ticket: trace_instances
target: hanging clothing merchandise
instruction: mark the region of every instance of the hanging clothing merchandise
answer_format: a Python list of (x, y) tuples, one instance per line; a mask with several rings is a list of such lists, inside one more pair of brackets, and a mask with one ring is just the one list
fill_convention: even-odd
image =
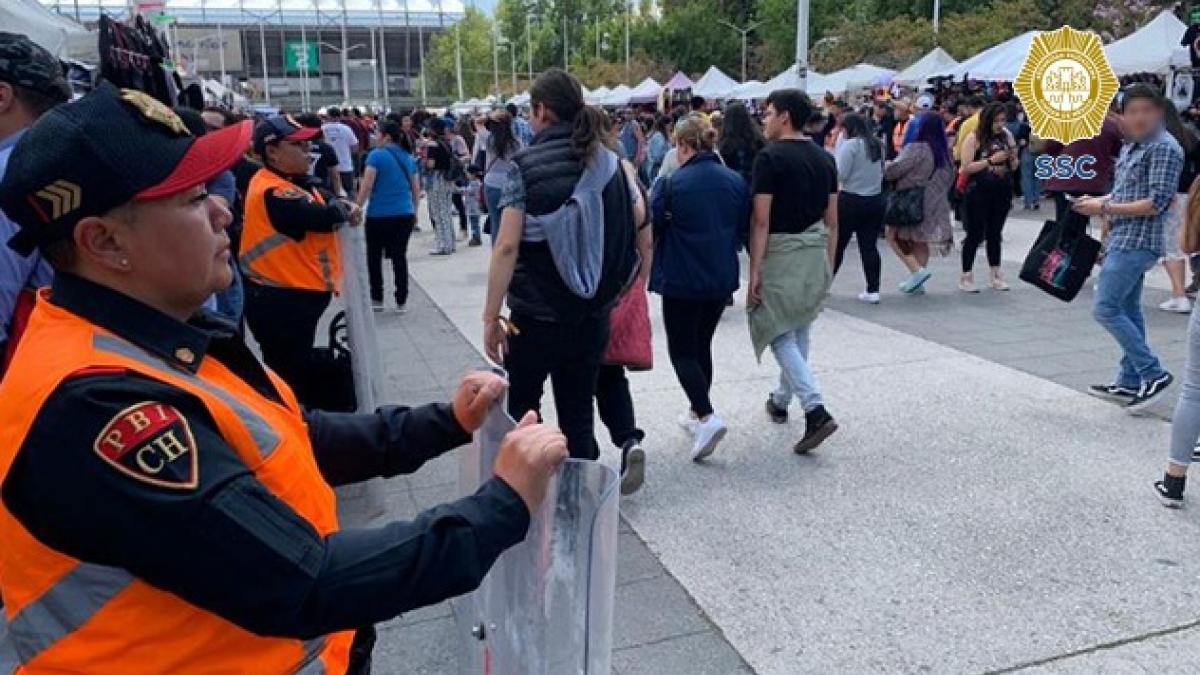
[(99, 49), (101, 64), (101, 77), (118, 87), (143, 91), (172, 108), (176, 103), (177, 95), (182, 87), (178, 75), (167, 68), (170, 53), (166, 40), (140, 15), (131, 23), (122, 23), (102, 14), (99, 23)]

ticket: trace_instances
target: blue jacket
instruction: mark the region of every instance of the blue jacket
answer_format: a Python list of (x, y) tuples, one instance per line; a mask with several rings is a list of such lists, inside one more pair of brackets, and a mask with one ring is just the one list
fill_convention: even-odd
[[(703, 152), (693, 158), (669, 178), (657, 182), (650, 200), (655, 237), (655, 249), (649, 290), (665, 296), (696, 300), (726, 299), (739, 287), (738, 233), (747, 227), (750, 210), (748, 189), (741, 176), (723, 165), (715, 153)], [(668, 191), (672, 217), (668, 223), (667, 214)]]

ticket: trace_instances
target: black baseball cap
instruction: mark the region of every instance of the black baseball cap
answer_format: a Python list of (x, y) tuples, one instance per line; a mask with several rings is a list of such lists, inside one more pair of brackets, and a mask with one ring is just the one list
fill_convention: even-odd
[(253, 142), (255, 152), (260, 156), (265, 158), (265, 149), (267, 144), (280, 140), (310, 140), (321, 133), (321, 129), (317, 127), (308, 127), (301, 124), (290, 115), (282, 114), (268, 117), (258, 123), (254, 129)]
[(234, 164), (250, 144), (251, 125), (247, 121), (195, 138), (174, 111), (142, 91), (117, 88), (106, 81), (77, 101), (56, 107), (33, 124), (14, 148), (0, 190), (0, 209), (21, 228), (8, 245), (22, 255), (70, 236), (75, 226), (83, 217), (100, 215), (130, 201), (144, 201), (167, 197), (207, 182)]
[(35, 43), (27, 35), (8, 32), (0, 32), (0, 80), (38, 92), (60, 102), (68, 100), (72, 94), (69, 85), (64, 76), (61, 63), (48, 51)]

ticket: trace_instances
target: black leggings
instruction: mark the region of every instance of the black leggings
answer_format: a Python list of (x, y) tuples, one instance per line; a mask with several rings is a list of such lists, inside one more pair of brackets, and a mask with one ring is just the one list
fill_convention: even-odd
[(331, 300), (332, 293), (326, 292), (264, 286), (247, 280), (245, 284), (245, 319), (260, 346), (264, 362), (280, 376), (293, 390), (302, 404), (307, 404), (309, 389), (308, 377), (317, 327)]
[(962, 269), (964, 273), (972, 272), (979, 245), (986, 241), (986, 250), (989, 267), (1000, 268), (1002, 259), (1002, 233), (1008, 213), (1011, 207), (1012, 191), (1009, 181), (1001, 179), (974, 179), (964, 197), (964, 225), (967, 235), (963, 243), (962, 258)]
[(711, 343), (726, 304), (726, 299), (708, 300), (693, 300), (678, 298), (662, 297), (662, 308), (670, 358), (678, 379), (688, 398), (692, 412), (702, 418), (712, 414), (713, 410), (709, 395), (713, 379)]
[(402, 306), (406, 304), (408, 297), (408, 268), (406, 252), (416, 219), (414, 215), (386, 217), (369, 217), (365, 220), (368, 271), (370, 295), (371, 300), (375, 302), (383, 302), (382, 258), (385, 252), (391, 260), (396, 288), (395, 299), (398, 305)]
[(614, 446), (621, 447), (632, 438), (640, 442), (645, 436), (644, 432), (637, 428), (633, 402), (625, 369), (622, 365), (606, 365), (600, 366), (595, 395), (597, 407), (601, 420), (607, 428), (612, 442)]
[(863, 196), (841, 191), (838, 196), (838, 235), (834, 271), (835, 276), (842, 265), (845, 252), (853, 235), (857, 239), (859, 252), (863, 262), (864, 274), (868, 292), (877, 293), (880, 287), (881, 259), (877, 246), (882, 228), (885, 209), (885, 199), (883, 195)]
[(468, 232), (468, 222), (467, 211), (465, 206), (464, 197), (462, 193), (456, 191), (452, 195), (452, 202), (457, 210), (461, 232)]

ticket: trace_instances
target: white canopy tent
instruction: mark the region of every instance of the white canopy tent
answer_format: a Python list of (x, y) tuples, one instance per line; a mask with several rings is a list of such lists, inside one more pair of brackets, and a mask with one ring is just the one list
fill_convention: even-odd
[[(753, 91), (756, 95), (750, 98), (764, 98), (772, 92), (779, 89), (796, 88), (801, 88), (796, 66), (792, 65), (791, 67), (772, 78)], [(805, 91), (810, 95), (819, 95), (829, 90), (826, 76), (814, 71), (808, 72)]]
[(709, 99), (728, 98), (738, 85), (736, 81), (715, 66), (711, 66), (698, 81), (693, 84), (692, 89), (693, 95)]
[(619, 85), (614, 88), (601, 100), (599, 104), (606, 107), (621, 107), (629, 105), (632, 90), (627, 85)]
[(584, 101), (590, 105), (602, 105), (604, 100), (611, 92), (610, 88), (602, 86), (592, 90), (584, 92)]
[(741, 84), (738, 84), (723, 97), (735, 100), (752, 100), (758, 98), (763, 98), (770, 92), (762, 93), (765, 84), (757, 80), (749, 80)]
[(98, 36), (81, 25), (44, 7), (35, 0), (3, 0), (0, 4), (0, 26), (5, 31), (24, 34), (60, 59), (69, 58), (92, 63), (98, 62)]
[(930, 73), (930, 76), (949, 75), (959, 78), (966, 76), (975, 80), (998, 81), (1014, 81), (1026, 57), (1033, 38), (1041, 31), (1029, 31), (984, 51), (960, 63), (955, 67), (949, 67)]
[[(826, 91), (838, 93), (884, 85), (890, 82), (895, 75), (896, 71), (865, 63), (860, 63), (825, 76), (822, 92)], [(810, 83), (810, 94), (812, 92)]]
[(1166, 73), (1173, 67), (1186, 67), (1190, 65), (1187, 48), (1179, 45), (1188, 27), (1169, 10), (1164, 10), (1158, 16), (1135, 32), (1105, 47), (1105, 53), (1115, 74), (1119, 76), (1141, 72)]
[(894, 76), (894, 82), (904, 86), (917, 87), (924, 86), (930, 77), (940, 74), (959, 65), (957, 61), (940, 47), (937, 47), (917, 61)]
[(531, 97), (528, 91), (519, 94), (511, 98), (509, 102), (515, 105), (523, 107), (528, 105)]
[(664, 87), (652, 78), (647, 77), (630, 92), (628, 103), (632, 105), (640, 105), (657, 102)]

